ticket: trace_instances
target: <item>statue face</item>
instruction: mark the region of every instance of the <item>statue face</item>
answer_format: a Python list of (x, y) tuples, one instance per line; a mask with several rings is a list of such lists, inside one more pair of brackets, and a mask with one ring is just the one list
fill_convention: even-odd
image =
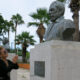
[(51, 6), (49, 10), (49, 13), (51, 21), (55, 21), (57, 17), (58, 13), (57, 9), (55, 8), (57, 7), (53, 7)]
[(65, 10), (64, 5), (60, 2), (57, 1), (53, 2), (50, 6), (49, 12), (50, 18), (52, 22), (61, 17), (62, 16), (63, 16)]

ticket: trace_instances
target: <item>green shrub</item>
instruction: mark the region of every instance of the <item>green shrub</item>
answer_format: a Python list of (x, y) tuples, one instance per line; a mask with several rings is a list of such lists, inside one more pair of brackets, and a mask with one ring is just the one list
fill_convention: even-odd
[(29, 59), (30, 57), (30, 53), (28, 51), (26, 54), (26, 58)]
[(22, 56), (22, 51), (18, 51), (17, 54), (18, 56)]

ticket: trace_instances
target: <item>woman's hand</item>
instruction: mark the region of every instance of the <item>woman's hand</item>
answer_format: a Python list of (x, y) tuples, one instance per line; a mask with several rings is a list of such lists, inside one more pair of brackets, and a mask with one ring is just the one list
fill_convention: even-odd
[(18, 57), (18, 55), (17, 55), (13, 57), (12, 61), (13, 63), (17, 63)]

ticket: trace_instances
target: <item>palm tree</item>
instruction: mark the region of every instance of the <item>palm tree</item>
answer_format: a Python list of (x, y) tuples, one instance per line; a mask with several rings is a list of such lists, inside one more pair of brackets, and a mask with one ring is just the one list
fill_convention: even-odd
[(11, 21), (9, 21), (5, 20), (4, 23), (5, 24), (4, 33), (8, 33), (8, 39), (9, 41), (10, 31), (15, 31), (13, 22)]
[(72, 12), (73, 12), (73, 17), (75, 25), (75, 30), (74, 39), (75, 41), (79, 41), (79, 16), (80, 4), (80, 0), (71, 0), (69, 7), (70, 7)]
[(3, 36), (3, 32), (4, 26), (4, 19), (2, 15), (0, 13), (0, 41), (2, 41), (1, 35), (2, 36)]
[(34, 13), (33, 12), (30, 16), (36, 21), (34, 22), (30, 22), (29, 21), (28, 26), (33, 26), (33, 25), (37, 27), (38, 27), (37, 31), (36, 31), (40, 39), (40, 43), (43, 42), (43, 37), (45, 33), (45, 29), (44, 24), (47, 24), (48, 26), (49, 22), (49, 17), (47, 9), (43, 8), (40, 8), (36, 10), (38, 11)]
[(0, 13), (0, 34), (3, 34), (4, 26), (5, 28), (4, 23), (4, 19), (2, 15)]
[(65, 0), (64, 0), (58, 0), (56, 1), (65, 2)]
[[(23, 24), (24, 24), (24, 22), (20, 14), (15, 14), (17, 15), (13, 15), (11, 19), (12, 23), (13, 22), (15, 30), (15, 40), (16, 38), (17, 30), (17, 26)], [(16, 49), (16, 41), (15, 43), (15, 51)]]
[(16, 44), (19, 44), (17, 45), (22, 44), (22, 57), (24, 63), (26, 60), (26, 51), (29, 46), (30, 45), (34, 45), (35, 40), (33, 39), (33, 35), (32, 37), (28, 32), (21, 32), (23, 33), (17, 36), (15, 42), (16, 40)]

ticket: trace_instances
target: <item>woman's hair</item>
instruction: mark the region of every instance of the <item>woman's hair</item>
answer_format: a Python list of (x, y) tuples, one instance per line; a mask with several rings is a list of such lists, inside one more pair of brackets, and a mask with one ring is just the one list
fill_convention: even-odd
[(0, 53), (1, 55), (1, 51), (3, 48), (4, 47), (0, 46)]

